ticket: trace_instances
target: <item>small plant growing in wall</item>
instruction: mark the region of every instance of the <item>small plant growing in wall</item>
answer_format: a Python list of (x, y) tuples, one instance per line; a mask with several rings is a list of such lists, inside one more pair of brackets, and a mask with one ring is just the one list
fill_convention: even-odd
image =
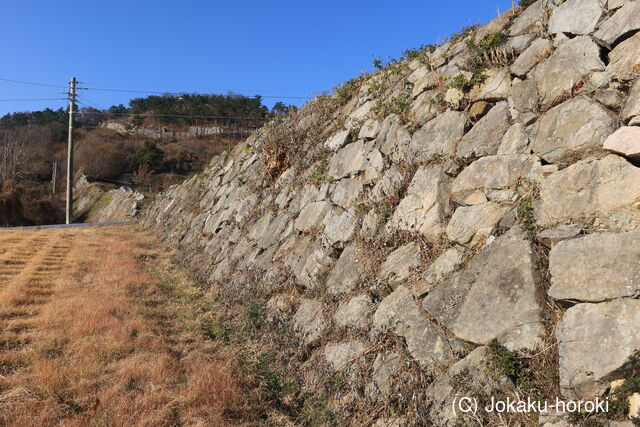
[(372, 110), (375, 115), (382, 118), (392, 114), (397, 114), (400, 118), (402, 122), (406, 122), (412, 107), (412, 99), (410, 94), (406, 93), (403, 93), (395, 97), (390, 98), (377, 104)]

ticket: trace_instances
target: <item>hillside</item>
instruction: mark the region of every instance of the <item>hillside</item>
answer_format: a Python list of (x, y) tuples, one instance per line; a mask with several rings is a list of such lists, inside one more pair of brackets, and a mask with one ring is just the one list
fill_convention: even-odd
[[(230, 340), (255, 355), (271, 373), (263, 382), (283, 419), (307, 424), (392, 425), (567, 425), (574, 423), (609, 425), (607, 420), (624, 420), (637, 404), (626, 399), (640, 391), (637, 360), (640, 338), (638, 263), (640, 251), (640, 170), (636, 165), (640, 149), (640, 3), (633, 0), (579, 0), (557, 1), (540, 0), (504, 13), (486, 25), (466, 28), (442, 45), (407, 51), (403, 58), (343, 84), (333, 94), (316, 98), (303, 108), (265, 126), (227, 154), (215, 157), (204, 171), (160, 194), (144, 213), (144, 225), (176, 248), (183, 263), (197, 273), (212, 300), (226, 310), (213, 320), (217, 339)], [(491, 397), (540, 400), (610, 398), (609, 413), (490, 413), (482, 409)], [(481, 408), (476, 414), (455, 413), (457, 397), (472, 397)], [(256, 317), (250, 338), (240, 334), (247, 316)]]
[[(260, 96), (182, 94), (178, 95), (153, 96), (131, 99), (129, 108), (120, 105), (101, 110), (85, 105), (81, 98), (81, 107), (75, 115), (74, 133), (76, 182), (83, 174), (100, 182), (103, 189), (108, 190), (124, 184), (150, 195), (182, 181), (187, 177), (202, 170), (214, 155), (221, 154), (249, 135), (269, 118), (287, 111), (290, 107), (279, 102), (272, 111), (263, 105)], [(0, 211), (0, 226), (61, 223), (64, 219), (63, 193), (65, 188), (68, 115), (66, 111), (46, 109), (42, 111), (12, 113), (0, 118), (0, 201), (14, 200), (11, 216)], [(51, 183), (54, 161), (58, 163), (58, 179), (55, 194)]]

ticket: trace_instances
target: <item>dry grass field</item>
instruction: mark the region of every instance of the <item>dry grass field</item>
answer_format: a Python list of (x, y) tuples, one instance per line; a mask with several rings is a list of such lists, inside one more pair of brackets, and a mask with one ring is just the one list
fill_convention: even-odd
[(0, 231), (0, 425), (224, 425), (252, 423), (250, 414), (258, 413), (234, 353), (204, 337), (201, 330), (202, 293), (171, 261), (170, 254), (148, 236), (127, 227), (95, 227), (63, 230)]

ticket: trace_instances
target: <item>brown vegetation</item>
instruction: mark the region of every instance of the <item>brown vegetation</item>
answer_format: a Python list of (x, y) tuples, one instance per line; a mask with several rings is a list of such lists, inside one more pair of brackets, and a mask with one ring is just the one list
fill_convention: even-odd
[(75, 230), (53, 230), (2, 232), (0, 236), (0, 419), (1, 425), (92, 425), (215, 425), (238, 424), (254, 421), (263, 411), (247, 388), (248, 382), (240, 369), (234, 352), (219, 342), (208, 341), (200, 326), (207, 306), (199, 290), (170, 262), (168, 254), (156, 246), (150, 238), (124, 227)]

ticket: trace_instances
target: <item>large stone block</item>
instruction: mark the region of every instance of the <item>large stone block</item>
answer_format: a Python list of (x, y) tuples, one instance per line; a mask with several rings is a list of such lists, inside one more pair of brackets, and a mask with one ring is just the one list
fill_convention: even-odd
[(593, 37), (606, 46), (611, 47), (624, 35), (640, 29), (640, 2), (636, 1), (627, 1), (622, 8), (618, 9), (615, 14), (602, 23), (596, 32)]
[(600, 0), (568, 0), (553, 10), (548, 24), (549, 32), (553, 34), (558, 33), (569, 33), (579, 35), (590, 34), (595, 30), (598, 22), (604, 13), (604, 9)]
[(415, 160), (428, 160), (432, 159), (433, 155), (449, 155), (463, 135), (467, 121), (466, 115), (460, 112), (448, 111), (427, 122), (422, 128), (415, 132), (411, 139), (409, 146), (409, 152)]
[(535, 124), (531, 134), (533, 152), (548, 162), (564, 164), (571, 163), (578, 159), (601, 152), (603, 142), (617, 128), (616, 120), (603, 108), (594, 102), (578, 97), (561, 104), (551, 109)]
[(374, 336), (387, 331), (391, 331), (404, 338), (409, 352), (422, 368), (431, 373), (443, 372), (445, 368), (465, 353), (461, 342), (446, 335), (426, 319), (408, 289), (400, 285), (396, 290), (382, 301), (373, 317), (373, 328), (372, 332)]
[(412, 242), (397, 249), (388, 255), (381, 267), (379, 275), (379, 279), (384, 282), (389, 284), (394, 287), (402, 283), (414, 273), (419, 265), (421, 260), (420, 255), (420, 246), (416, 242)]
[(622, 158), (614, 155), (609, 155), (602, 159), (581, 161), (552, 174), (541, 182), (539, 199), (534, 205), (534, 216), (537, 223), (543, 226), (549, 226), (567, 222), (588, 221), (598, 218), (605, 218), (619, 210), (627, 208), (637, 211), (633, 206), (640, 197), (640, 170)]
[(493, 107), (461, 140), (458, 145), (456, 155), (463, 159), (468, 160), (490, 155), (496, 154), (501, 141), (504, 135), (510, 126), (511, 119), (508, 102), (500, 102)]
[(605, 141), (603, 146), (605, 150), (622, 155), (632, 160), (640, 160), (640, 127), (632, 126), (627, 127), (622, 127), (608, 137)]
[(462, 171), (456, 178), (451, 186), (451, 197), (454, 202), (460, 205), (473, 204), (468, 202), (467, 198), (479, 191), (484, 193), (487, 199), (491, 199), (494, 190), (515, 190), (524, 178), (532, 182), (540, 181), (543, 177), (541, 163), (537, 156), (522, 154), (518, 155), (503, 155), (489, 156), (478, 159)]
[(567, 310), (557, 328), (557, 339), (559, 344), (560, 384), (563, 394), (568, 397), (588, 398), (601, 395), (613, 379), (625, 378), (626, 370), (633, 368), (632, 357), (636, 355), (640, 345), (640, 301), (633, 299), (619, 299), (595, 304), (579, 304)]
[(293, 329), (306, 343), (310, 343), (320, 338), (327, 326), (323, 313), (322, 302), (315, 300), (303, 300), (300, 306), (293, 317)]
[(511, 72), (519, 77), (525, 77), (528, 72), (541, 61), (547, 58), (553, 50), (553, 45), (550, 40), (541, 38), (532, 43), (522, 54), (521, 53), (511, 67)]
[(595, 234), (575, 239), (559, 242), (551, 251), (549, 257), (549, 264), (552, 285), (549, 290), (549, 295), (557, 300), (596, 302), (623, 297), (632, 297), (640, 295), (640, 272), (638, 268), (640, 264), (640, 232), (628, 232), (626, 233), (611, 233)]
[(544, 331), (542, 323), (542, 310), (538, 298), (539, 280), (536, 270), (536, 256), (528, 242), (521, 233), (513, 231), (498, 238), (489, 246), (469, 261), (466, 268), (453, 274), (450, 278), (440, 283), (423, 301), (423, 307), (441, 323), (461, 339), (479, 344), (487, 344), (495, 338), (510, 349), (536, 348), (541, 344)]
[(542, 108), (547, 109), (571, 94), (574, 85), (589, 76), (592, 71), (605, 71), (605, 65), (600, 58), (600, 49), (589, 36), (578, 36), (561, 44), (549, 58), (535, 67), (528, 77), (535, 80), (538, 91), (542, 99)]
[(405, 197), (399, 204), (390, 222), (390, 227), (397, 229), (418, 232), (433, 240), (437, 239), (444, 230), (444, 219), (450, 212), (450, 204), (447, 197), (449, 185), (449, 179), (439, 166), (421, 168), (416, 172)]
[(493, 232), (500, 221), (508, 211), (510, 207), (506, 205), (501, 205), (493, 202), (489, 202), (467, 207), (463, 206), (457, 208), (447, 226), (446, 231), (448, 238), (452, 241), (470, 247), (476, 247), (483, 243), (488, 236)]

